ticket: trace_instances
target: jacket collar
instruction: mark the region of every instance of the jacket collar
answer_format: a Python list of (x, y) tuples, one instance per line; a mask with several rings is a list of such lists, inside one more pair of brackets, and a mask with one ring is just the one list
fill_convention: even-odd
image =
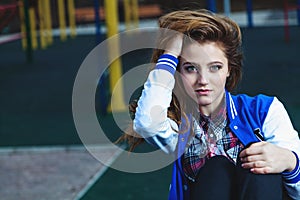
[(226, 98), (227, 110), (228, 115), (229, 119), (229, 121), (233, 121), (236, 117), (237, 118), (238, 115), (236, 107), (232, 98), (231, 94), (226, 90), (225, 93)]
[[(233, 98), (231, 94), (227, 91), (225, 91), (226, 95), (228, 119), (229, 119), (229, 126), (232, 132), (237, 136), (244, 146), (247, 146), (252, 143), (255, 142), (259, 141), (257, 137), (255, 136), (253, 132), (254, 128), (256, 128), (256, 124), (252, 124), (259, 119), (251, 119), (254, 117), (249, 113), (247, 113), (240, 108), (238, 107), (236, 98)], [(249, 118), (251, 118), (250, 122)]]

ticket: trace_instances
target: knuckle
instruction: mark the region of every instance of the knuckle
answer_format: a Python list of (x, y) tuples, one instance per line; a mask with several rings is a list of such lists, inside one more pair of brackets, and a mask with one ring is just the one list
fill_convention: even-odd
[(245, 154), (248, 155), (250, 154), (250, 152), (249, 148), (248, 148), (244, 150)]
[(270, 169), (266, 168), (263, 170), (264, 175), (265, 174), (266, 174), (270, 173)]
[(257, 161), (253, 163), (253, 166), (256, 168), (262, 167), (261, 163), (258, 161)]
[(254, 162), (253, 165), (253, 167), (256, 167), (254, 168), (258, 167), (258, 163), (256, 162)]

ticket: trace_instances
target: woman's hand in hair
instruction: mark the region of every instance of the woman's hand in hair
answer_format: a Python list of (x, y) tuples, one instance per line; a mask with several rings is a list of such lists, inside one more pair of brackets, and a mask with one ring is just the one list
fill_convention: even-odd
[(182, 49), (183, 39), (183, 34), (181, 33), (177, 33), (179, 34), (174, 35), (169, 41), (167, 44), (166, 48), (164, 53), (171, 54), (175, 56), (175, 57), (179, 57), (181, 53)]
[(250, 169), (250, 171), (256, 174), (280, 173), (284, 171), (291, 171), (295, 168), (296, 164), (296, 158), (294, 154), (289, 150), (267, 142), (257, 142), (259, 143), (254, 143), (240, 153), (240, 158), (242, 163), (242, 167), (246, 169)]

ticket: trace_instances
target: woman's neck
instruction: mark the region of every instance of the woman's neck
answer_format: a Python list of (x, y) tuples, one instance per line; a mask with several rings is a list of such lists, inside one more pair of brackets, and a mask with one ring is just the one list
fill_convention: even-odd
[(211, 119), (215, 118), (218, 114), (221, 108), (222, 110), (225, 106), (226, 108), (225, 100), (226, 102), (225, 98), (225, 94), (224, 93), (223, 97), (222, 97), (220, 102), (217, 107), (211, 105), (199, 107), (199, 112), (203, 115), (211, 118)]

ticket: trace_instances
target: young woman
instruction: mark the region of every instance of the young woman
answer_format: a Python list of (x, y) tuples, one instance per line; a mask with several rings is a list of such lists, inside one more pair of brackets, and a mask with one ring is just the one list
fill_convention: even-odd
[[(133, 148), (143, 140), (155, 145), (168, 153), (175, 153), (177, 159), (174, 163), (169, 199), (195, 199), (250, 200), (283, 199), (285, 195), (292, 199), (300, 199), (300, 169), (299, 165), (300, 143), (298, 134), (294, 129), (283, 105), (277, 98), (261, 95), (251, 97), (244, 94), (235, 95), (231, 94), (241, 78), (242, 67), (241, 33), (237, 24), (228, 18), (202, 10), (197, 11), (175, 11), (160, 18), (159, 23), (160, 28), (168, 29), (178, 32), (173, 35), (167, 31), (159, 36), (159, 48), (154, 50), (152, 61), (158, 64), (154, 67), (149, 74), (142, 93), (136, 104), (130, 105), (130, 110), (135, 113), (131, 132), (122, 136)], [(133, 137), (133, 132), (143, 137)]]

